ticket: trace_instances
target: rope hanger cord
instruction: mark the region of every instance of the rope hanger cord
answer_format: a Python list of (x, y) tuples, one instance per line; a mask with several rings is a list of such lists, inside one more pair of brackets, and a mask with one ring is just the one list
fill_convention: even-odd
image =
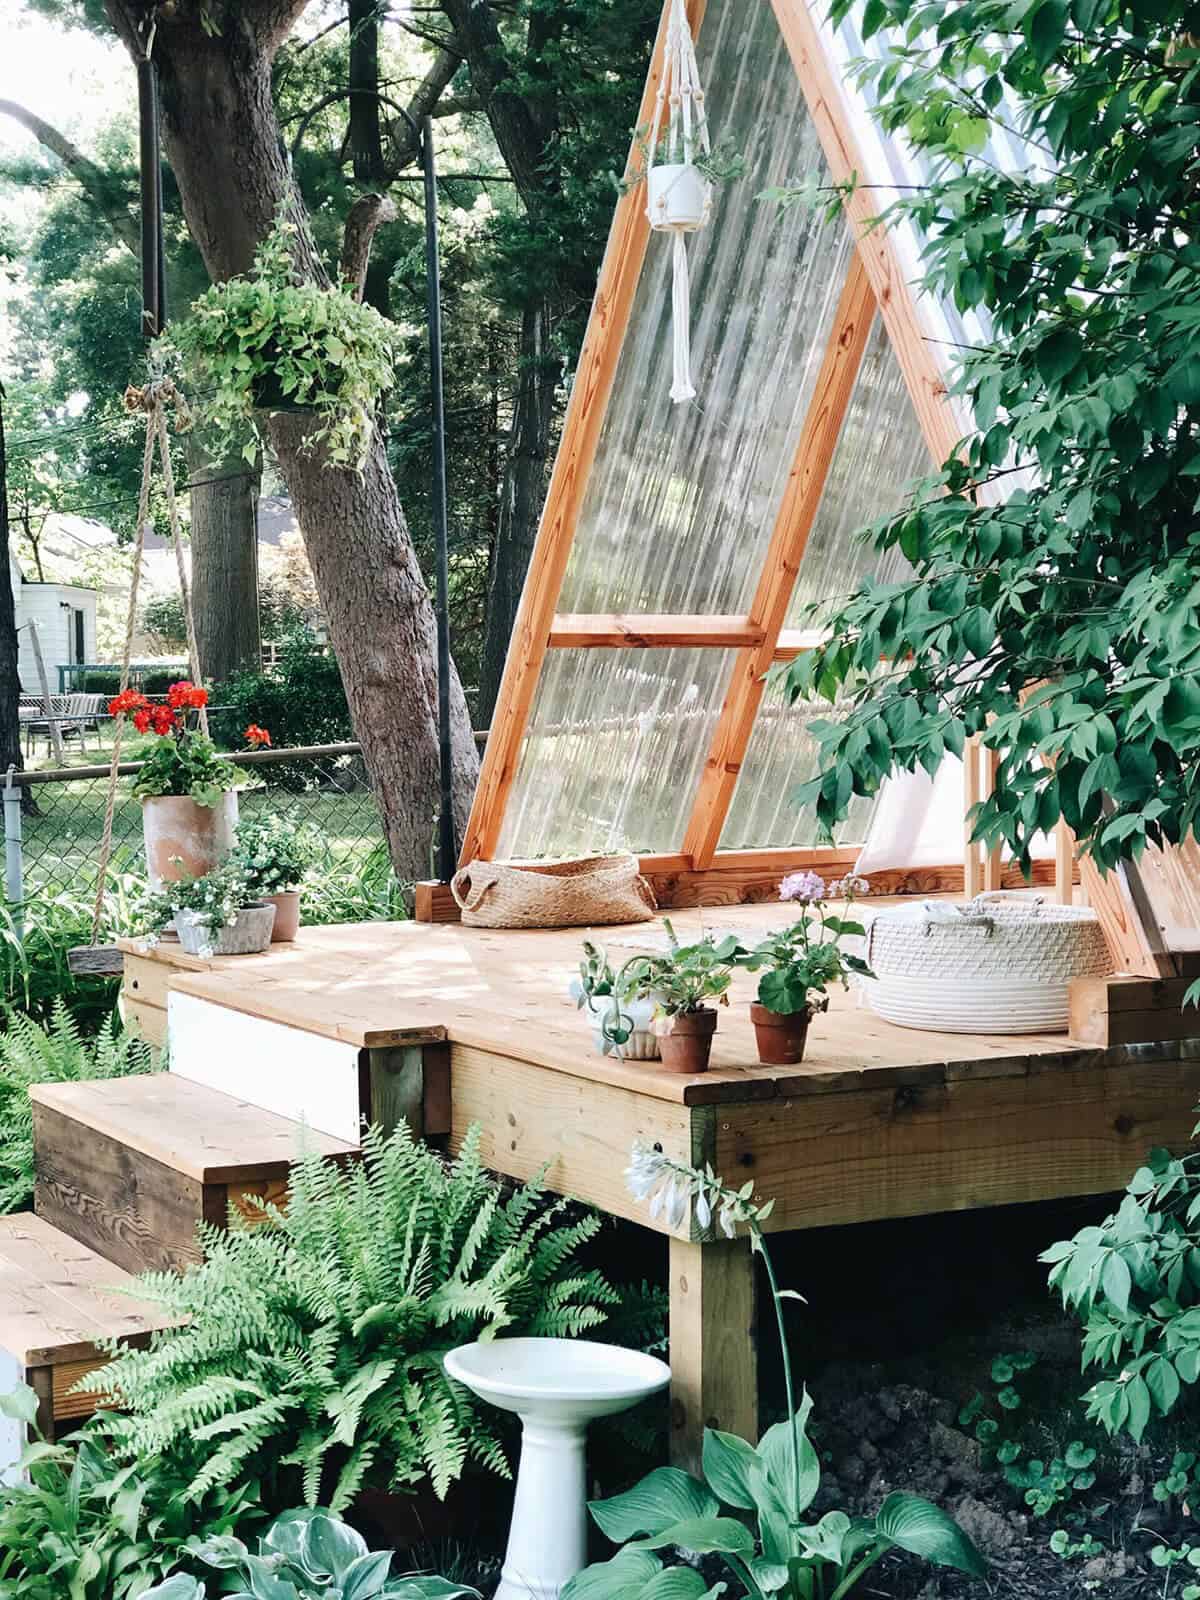
[[(695, 164), (696, 155), (708, 156), (711, 152), (705, 102), (685, 0), (672, 0), (668, 22), (663, 69), (656, 96), (647, 163), (647, 216), (652, 229), (673, 234), (672, 295), (673, 345), (673, 380), (670, 398), (678, 404), (696, 397), (691, 375), (690, 323), (690, 279), (685, 236), (707, 225), (712, 211), (712, 186)], [(659, 158), (665, 118), (666, 122), (665, 161)]]
[[(119, 686), (120, 694), (128, 690), (146, 531), (149, 524), (149, 500), (156, 445), (160, 459), (187, 631), (190, 670), (194, 684), (202, 682), (191, 593), (182, 551), (182, 536), (166, 420), (167, 405), (175, 407), (175, 432), (184, 432), (191, 427), (191, 416), (184, 398), (170, 379), (159, 379), (139, 388), (131, 385), (124, 394), (125, 410), (145, 416), (145, 438), (126, 627)], [(116, 797), (125, 715), (119, 711), (115, 720), (92, 924), (92, 947), (99, 946), (108, 870), (111, 859)], [(202, 733), (208, 734), (207, 712), (202, 707), (197, 715)]]

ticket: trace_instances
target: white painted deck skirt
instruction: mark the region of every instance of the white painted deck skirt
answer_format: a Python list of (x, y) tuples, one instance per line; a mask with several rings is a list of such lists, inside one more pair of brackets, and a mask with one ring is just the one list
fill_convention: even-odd
[(359, 1052), (356, 1046), (250, 1015), (200, 998), (172, 992), (168, 998), (168, 1035), (171, 1072), (355, 1145), (360, 1140)]

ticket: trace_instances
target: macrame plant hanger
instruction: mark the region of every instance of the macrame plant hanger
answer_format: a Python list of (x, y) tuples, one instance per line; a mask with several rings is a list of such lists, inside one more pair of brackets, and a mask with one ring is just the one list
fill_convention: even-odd
[[(186, 627), (190, 675), (195, 684), (202, 680), (190, 586), (182, 549), (182, 535), (166, 416), (167, 406), (174, 407), (176, 433), (188, 430), (192, 421), (184, 398), (170, 378), (154, 377), (143, 387), (130, 386), (122, 399), (127, 412), (145, 415), (145, 439), (119, 691), (123, 695), (129, 682), (155, 453), (157, 446)], [(159, 336), (166, 322), (163, 246), (161, 163), (159, 150), (157, 88), (152, 53), (155, 24), (151, 21), (138, 68), (142, 220), (143, 332), (149, 341)], [(99, 945), (110, 861), (125, 712), (115, 717), (90, 945), (69, 950), (68, 962), (71, 972), (117, 974), (123, 970), (123, 957), (118, 947)], [(207, 711), (200, 709), (198, 717), (202, 732), (208, 733)]]
[(663, 69), (658, 88), (646, 166), (648, 220), (653, 230), (673, 234), (673, 380), (670, 398), (678, 404), (696, 397), (691, 375), (690, 328), (690, 287), (686, 237), (709, 223), (712, 211), (712, 185), (695, 160), (711, 154), (704, 96), (684, 0), (671, 0)]

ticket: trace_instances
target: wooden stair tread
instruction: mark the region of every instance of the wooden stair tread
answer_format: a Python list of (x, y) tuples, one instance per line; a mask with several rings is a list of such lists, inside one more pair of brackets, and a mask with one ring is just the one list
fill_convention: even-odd
[(101, 1358), (96, 1342), (105, 1336), (142, 1341), (153, 1330), (171, 1326), (174, 1320), (158, 1308), (127, 1293), (137, 1282), (131, 1275), (33, 1213), (0, 1216), (0, 1346), (28, 1369)]
[(282, 1177), (303, 1151), (327, 1157), (353, 1157), (358, 1151), (353, 1145), (169, 1072), (123, 1078), (34, 1085), (30, 1090), (31, 1101), (83, 1125), (202, 1184), (232, 1183), (253, 1178)]

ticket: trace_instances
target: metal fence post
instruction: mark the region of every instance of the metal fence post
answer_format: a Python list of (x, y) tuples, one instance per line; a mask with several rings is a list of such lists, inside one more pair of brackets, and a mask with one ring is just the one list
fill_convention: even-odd
[(23, 937), (23, 865), (22, 798), (21, 787), (15, 783), (15, 765), (8, 767), (4, 792), (5, 882), (6, 896), (18, 935)]

